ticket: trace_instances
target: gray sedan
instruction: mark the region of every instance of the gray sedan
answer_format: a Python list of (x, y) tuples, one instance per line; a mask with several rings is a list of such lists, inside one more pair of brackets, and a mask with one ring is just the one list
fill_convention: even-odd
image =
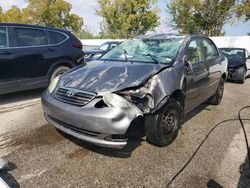
[(46, 120), (59, 130), (82, 140), (102, 146), (116, 148), (123, 148), (127, 143), (127, 133), (132, 122), (138, 118), (143, 116), (147, 141), (158, 146), (165, 146), (173, 142), (177, 135), (184, 115), (205, 101), (209, 100), (211, 104), (220, 104), (223, 95), (224, 85), (227, 75), (227, 61), (220, 54), (216, 46), (209, 38), (198, 36), (184, 36), (164, 34), (159, 35), (148, 35), (126, 41), (113, 49), (96, 61), (91, 62), (71, 70), (65, 74), (59, 76), (53, 80), (48, 89), (42, 96), (42, 102)]

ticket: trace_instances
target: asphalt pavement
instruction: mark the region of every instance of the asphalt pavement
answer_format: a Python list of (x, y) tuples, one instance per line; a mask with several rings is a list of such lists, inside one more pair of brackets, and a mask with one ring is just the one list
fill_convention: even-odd
[[(250, 177), (246, 168), (247, 160), (247, 152), (243, 132), (237, 119), (237, 113), (243, 106), (250, 105), (250, 78), (244, 84), (226, 83), (224, 95), (222, 102), (219, 106), (214, 106), (204, 103), (188, 115), (176, 140), (169, 146), (160, 148), (147, 143), (144, 135), (139, 131), (132, 135), (127, 146), (123, 150), (107, 149), (91, 145), (58, 132), (50, 125), (44, 119), (40, 101), (41, 90), (30, 91), (0, 96), (0, 156), (11, 161), (11, 167), (9, 172), (3, 175), (17, 187), (33, 188), (38, 187), (142, 187), (166, 187), (168, 183), (185, 164), (190, 160), (190, 162), (169, 187), (224, 187), (228, 188), (241, 187), (250, 187)], [(250, 119), (250, 108), (242, 112), (243, 119)], [(250, 140), (250, 121), (244, 120), (247, 133)], [(219, 125), (212, 133), (208, 135), (213, 126), (225, 120), (229, 120)], [(205, 138), (207, 138), (194, 156), (190, 158)], [(143, 126), (138, 123), (138, 127)]]

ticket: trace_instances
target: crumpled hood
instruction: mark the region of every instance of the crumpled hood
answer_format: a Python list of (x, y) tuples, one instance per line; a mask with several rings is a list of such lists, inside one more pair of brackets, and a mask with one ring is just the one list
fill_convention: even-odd
[(70, 72), (62, 77), (60, 81), (59, 85), (91, 92), (95, 92), (99, 94), (109, 92), (113, 92), (128, 88), (137, 86), (141, 84), (160, 70), (165, 67), (164, 65), (147, 63), (142, 63), (120, 62), (114, 62), (92, 61), (81, 67)]
[(239, 66), (245, 65), (245, 61), (241, 59), (233, 58), (228, 58), (228, 67), (231, 68), (235, 68)]

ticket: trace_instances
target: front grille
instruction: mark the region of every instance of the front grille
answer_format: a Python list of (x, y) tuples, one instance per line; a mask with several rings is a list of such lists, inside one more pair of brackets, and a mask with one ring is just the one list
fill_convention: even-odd
[(56, 93), (55, 97), (59, 100), (66, 103), (73, 105), (79, 106), (83, 106), (87, 104), (91, 101), (96, 97), (96, 95), (95, 93), (87, 92), (75, 89), (69, 88), (58, 88), (56, 92)]

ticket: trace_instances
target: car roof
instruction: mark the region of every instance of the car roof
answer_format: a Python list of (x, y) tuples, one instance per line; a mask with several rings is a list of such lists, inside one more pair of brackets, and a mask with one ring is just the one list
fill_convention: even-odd
[(245, 48), (241, 48), (227, 47), (222, 47), (224, 48), (220, 48), (218, 49), (223, 49), (236, 50), (245, 50)]
[(101, 45), (108, 44), (118, 44), (122, 42), (120, 41), (108, 41), (104, 43)]
[(175, 38), (192, 39), (201, 38), (205, 38), (209, 39), (208, 37), (200, 35), (185, 35), (174, 32), (173, 33), (169, 32), (171, 33), (163, 33), (157, 34), (153, 34), (143, 35), (136, 38), (139, 39), (157, 39), (155, 40), (159, 39), (158, 40), (162, 39)]
[(52, 27), (37, 25), (28, 24), (12, 23), (0, 23), (0, 26), (13, 27), (30, 27), (39, 29), (43, 29), (52, 30), (64, 32), (70, 32), (70, 31), (62, 29), (60, 29)]
[(149, 34), (136, 37), (139, 39), (160, 39), (175, 38), (185, 38), (188, 36), (179, 34), (173, 33), (162, 33), (158, 34)]

